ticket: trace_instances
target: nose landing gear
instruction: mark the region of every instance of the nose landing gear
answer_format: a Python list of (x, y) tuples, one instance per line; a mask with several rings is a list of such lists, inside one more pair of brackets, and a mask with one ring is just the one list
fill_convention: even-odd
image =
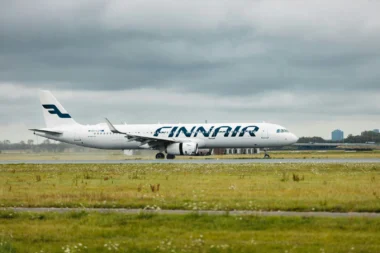
[(271, 158), (269, 154), (268, 155), (268, 150), (264, 149), (265, 154), (264, 155), (264, 159), (270, 159)]

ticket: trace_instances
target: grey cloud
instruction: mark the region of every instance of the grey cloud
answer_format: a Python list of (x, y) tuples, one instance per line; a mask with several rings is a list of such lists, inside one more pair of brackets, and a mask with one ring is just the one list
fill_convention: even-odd
[[(380, 108), (376, 102), (380, 89), (380, 20), (377, 11), (380, 7), (378, 1), (363, 2), (342, 0), (302, 1), (230, 1), (224, 0), (190, 1), (167, 0), (157, 1), (73, 1), (50, 1), (38, 0), (33, 2), (0, 0), (0, 87), (12, 94), (26, 90), (31, 94), (24, 94), (21, 98), (0, 96), (1, 113), (1, 124), (5, 124), (10, 116), (14, 123), (40, 124), (35, 118), (40, 112), (36, 95), (38, 88), (51, 89), (57, 91), (75, 112), (85, 122), (94, 123), (102, 120), (103, 115), (117, 118), (128, 118), (133, 122), (154, 122), (160, 120), (197, 120), (206, 118), (217, 121), (224, 120), (227, 113), (228, 120), (261, 119), (282, 120), (286, 123), (307, 122), (313, 117), (319, 120), (338, 118), (342, 119), (348, 115), (358, 119), (363, 115), (374, 116)], [(139, 96), (138, 100), (128, 101), (118, 95), (130, 93)], [(92, 99), (77, 100), (73, 98), (90, 92)], [(11, 114), (16, 109), (21, 117)], [(115, 105), (124, 112), (115, 112)], [(191, 115), (183, 115), (189, 108)], [(163, 102), (158, 103), (155, 95)], [(289, 120), (282, 115), (290, 115)]]
[[(243, 95), (252, 93), (263, 92), (269, 89), (327, 89), (345, 86), (355, 89), (359, 82), (361, 87), (376, 89), (375, 82), (351, 76), (352, 70), (373, 62), (378, 56), (377, 51), (369, 50), (364, 51), (360, 45), (353, 45), (349, 42), (331, 40), (331, 33), (326, 33), (325, 38), (319, 34), (313, 39), (300, 38), (300, 33), (313, 34), (314, 30), (326, 29), (333, 21), (318, 24), (325, 17), (330, 17), (339, 10), (336, 8), (324, 15), (324, 8), (320, 8), (315, 11), (323, 17), (318, 19), (311, 11), (309, 19), (277, 1), (259, 2), (250, 4), (246, 1), (234, 3), (209, 1), (204, 5), (164, 1), (163, 4), (172, 4), (168, 10), (159, 4), (132, 1), (127, 6), (121, 0), (108, 3), (104, 1), (86, 2), (79, 4), (73, 1), (56, 6), (56, 2), (38, 1), (35, 9), (26, 8), (24, 1), (4, 10), (4, 26), (0, 31), (3, 38), (1, 49), (2, 59), (0, 73), (3, 82), (21, 82), (35, 85), (43, 82), (48, 87), (79, 89), (119, 90), (140, 87), (176, 87), (181, 90), (211, 92), (226, 95), (233, 93)], [(277, 8), (270, 16), (270, 20), (258, 14), (259, 9), (265, 13), (275, 5), (283, 6), (284, 10), (280, 14)], [(358, 30), (346, 26), (348, 39), (354, 37), (349, 32)], [(211, 7), (215, 9), (211, 15), (207, 15), (206, 7)], [(275, 24), (285, 28), (280, 31), (275, 29)], [(362, 43), (368, 44), (364, 33)], [(335, 27), (341, 34), (344, 29)], [(347, 6), (357, 5), (348, 1)], [(253, 13), (248, 12), (244, 9), (252, 9)], [(189, 15), (183, 15), (186, 9)], [(375, 60), (374, 65), (380, 66)], [(353, 8), (348, 8), (350, 14)], [(179, 13), (172, 13), (177, 9)], [(63, 11), (57, 12), (60, 7)]]

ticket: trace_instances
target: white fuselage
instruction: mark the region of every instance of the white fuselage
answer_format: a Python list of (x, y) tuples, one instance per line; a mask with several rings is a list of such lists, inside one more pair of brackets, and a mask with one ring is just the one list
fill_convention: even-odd
[[(155, 138), (163, 138), (185, 143), (186, 142), (192, 142), (197, 143), (199, 148), (266, 148), (290, 145), (296, 142), (298, 138), (283, 127), (278, 125), (266, 123), (221, 123), (217, 124), (167, 124), (123, 125), (114, 125), (118, 130), (129, 134)], [(90, 125), (73, 125), (61, 126), (58, 128), (49, 128), (49, 130), (56, 130), (63, 133), (59, 135), (47, 133), (35, 132), (36, 135), (59, 141), (92, 148), (121, 150), (130, 149), (149, 149), (152, 147), (143, 142), (127, 139), (125, 135), (111, 132), (110, 128), (106, 124)], [(165, 150), (164, 146), (154, 148), (160, 150)]]

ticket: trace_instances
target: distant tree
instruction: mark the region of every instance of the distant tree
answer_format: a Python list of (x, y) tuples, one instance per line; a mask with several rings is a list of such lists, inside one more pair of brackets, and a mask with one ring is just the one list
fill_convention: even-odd
[(362, 143), (371, 142), (380, 143), (380, 133), (378, 133), (371, 131), (364, 131), (359, 135), (355, 136), (350, 134), (345, 140), (345, 142), (350, 143)]
[(2, 143), (0, 140), (0, 148), (4, 150), (9, 150), (10, 148), (11, 142), (8, 140), (4, 140)]
[(298, 143), (324, 143), (327, 141), (325, 140), (324, 139), (320, 137), (315, 136), (313, 137), (300, 137), (298, 141)]
[(15, 145), (15, 149), (22, 149), (23, 150), (28, 149), (28, 147), (26, 143), (24, 142), (26, 141), (21, 141), (17, 144), (19, 145)]
[(30, 139), (28, 139), (27, 142), (28, 146), (33, 146), (34, 144), (34, 140)]

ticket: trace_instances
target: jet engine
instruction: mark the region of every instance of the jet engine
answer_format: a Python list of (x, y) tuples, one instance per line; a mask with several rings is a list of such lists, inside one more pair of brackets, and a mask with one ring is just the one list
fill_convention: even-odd
[(196, 155), (198, 152), (198, 144), (193, 142), (187, 142), (183, 143), (177, 143), (169, 144), (166, 149), (167, 154), (174, 155)]

